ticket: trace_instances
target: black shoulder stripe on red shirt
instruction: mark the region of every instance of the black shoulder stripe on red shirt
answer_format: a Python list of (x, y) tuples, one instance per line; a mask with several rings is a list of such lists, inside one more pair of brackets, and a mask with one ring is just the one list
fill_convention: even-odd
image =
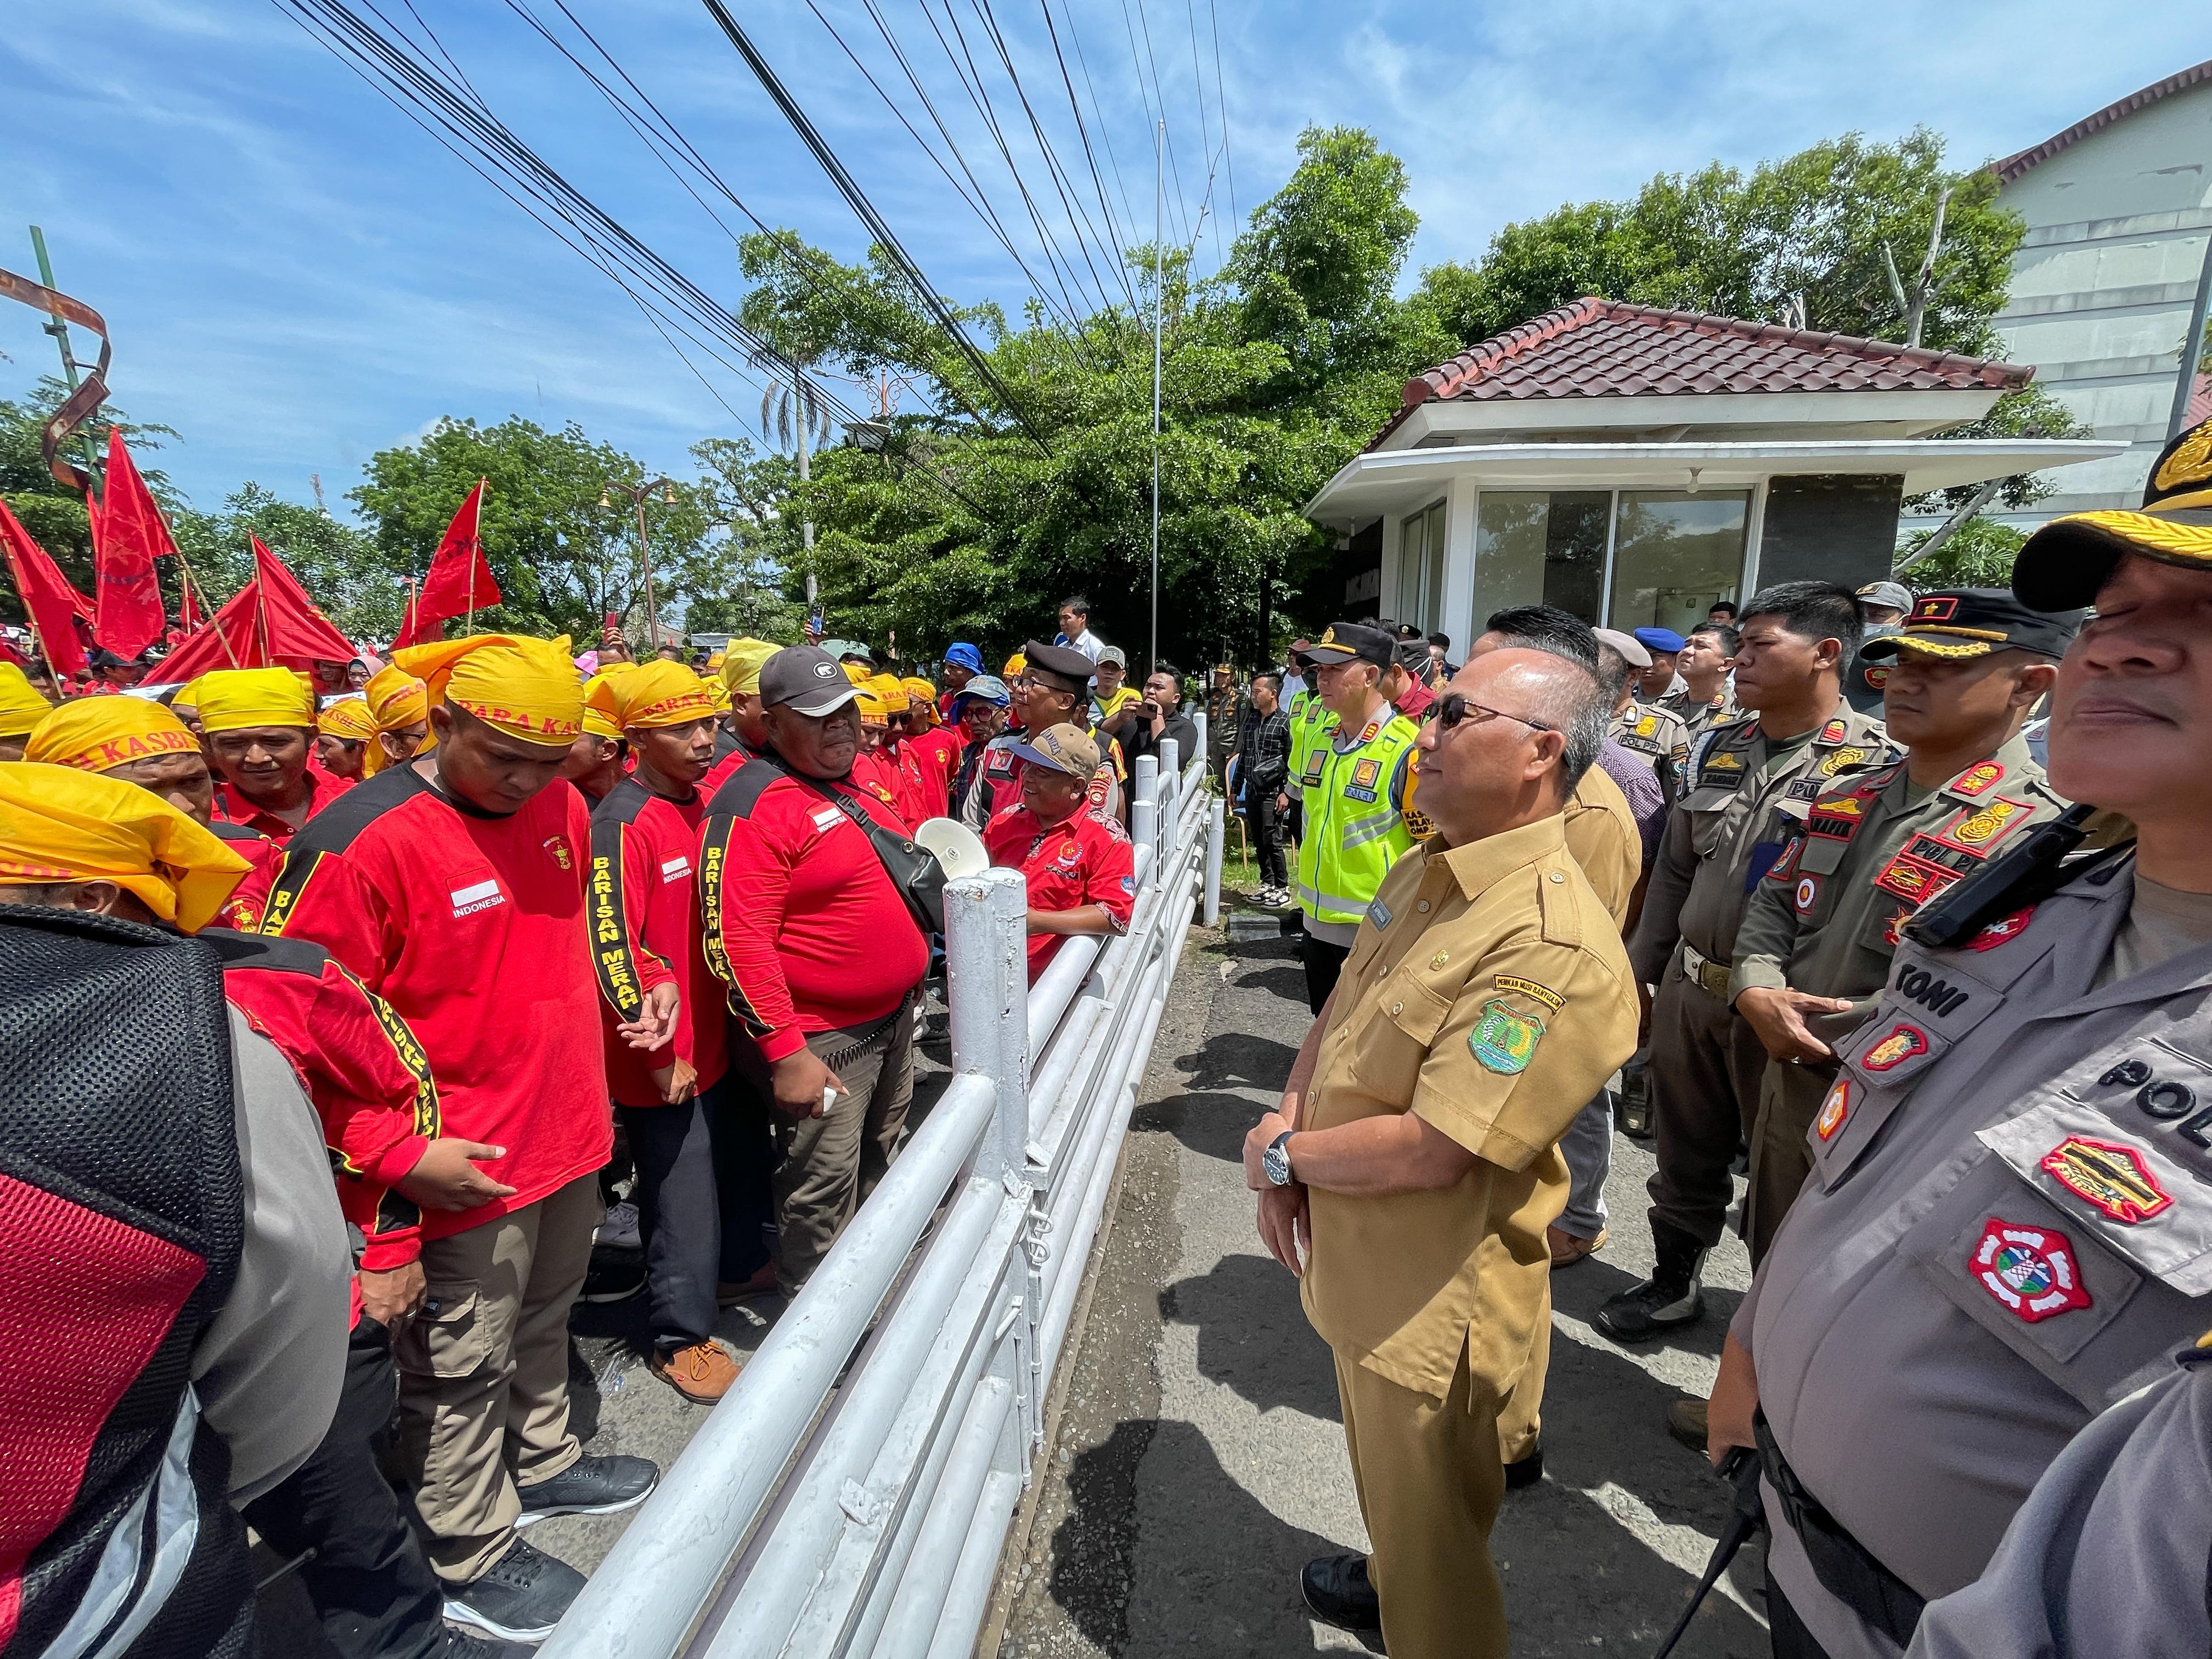
[(222, 819), (215, 819), (207, 825), (208, 830), (219, 839), (228, 842), (261, 842), (269, 839), (259, 832), (248, 827)]
[(211, 926), (197, 935), (214, 947), (224, 969), (289, 971), (319, 979), (330, 957), (325, 948), (307, 941), (272, 937)]
[(592, 807), (591, 814), (596, 846), (599, 824), (603, 818), (619, 823), (633, 823), (654, 797), (635, 776), (626, 776)]
[(739, 768), (719, 789), (707, 808), (709, 817), (750, 817), (760, 798), (769, 787), (787, 776), (781, 767), (761, 757), (754, 757)]
[[(628, 781), (600, 802), (592, 818), (592, 860), (586, 893), (593, 965), (603, 995), (623, 1021), (634, 1020), (642, 1006), (641, 980), (630, 949), (623, 842), (624, 830), (642, 802), (631, 802), (626, 811), (617, 800), (623, 789), (636, 787)], [(638, 787), (637, 795), (650, 799), (648, 793)]]
[(325, 853), (344, 851), (376, 818), (429, 789), (411, 766), (401, 763), (349, 790), (324, 811), (309, 818), (287, 845), (286, 854), (264, 907), (261, 932), (279, 936)]
[[(726, 1006), (756, 1042), (770, 1035), (774, 1028), (761, 1017), (739, 984), (723, 941), (723, 877), (728, 857), (728, 842), (733, 815), (710, 816), (703, 827), (696, 885), (702, 912), (702, 945), (711, 970), (726, 985)], [(735, 777), (717, 793), (717, 801), (739, 781)], [(757, 762), (742, 768), (738, 777), (758, 769)]]

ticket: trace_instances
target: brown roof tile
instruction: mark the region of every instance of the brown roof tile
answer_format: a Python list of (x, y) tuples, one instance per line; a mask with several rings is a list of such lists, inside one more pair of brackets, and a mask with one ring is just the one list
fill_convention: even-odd
[(2002, 183), (2012, 183), (2038, 165), (2068, 149), (2075, 143), (2175, 93), (2185, 90), (2212, 76), (2212, 59), (2182, 70), (2100, 109), (2040, 143), (1993, 163), (1992, 169)]

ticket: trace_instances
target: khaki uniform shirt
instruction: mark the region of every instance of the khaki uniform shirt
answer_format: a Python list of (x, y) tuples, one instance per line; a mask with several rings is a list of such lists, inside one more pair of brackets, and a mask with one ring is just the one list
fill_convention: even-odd
[(1316, 1131), (1371, 1116), (1413, 1112), (1477, 1157), (1453, 1187), (1375, 1198), (1311, 1191), (1312, 1252), (1301, 1296), (1316, 1331), (1348, 1358), (1406, 1389), (1446, 1399), (1464, 1349), (1477, 1385), (1503, 1395), (1517, 1379), (1547, 1304), (1549, 1260), (1544, 1230), (1565, 1208), (1569, 1176), (1555, 1143), (1579, 1111), (1635, 1048), (1638, 1007), (1615, 927), (1565, 844), (1562, 818), (1555, 817), (1453, 849), (1432, 839), (1398, 860), (1379, 889), (1342, 969), (1302, 1127)]
[(1680, 799), (1670, 812), (1630, 954), (1638, 977), (1644, 983), (1658, 983), (1678, 943), (1685, 943), (1712, 963), (1728, 964), (1747, 897), (1778, 858), (1797, 821), (1781, 809), (1793, 786), (1808, 780), (1818, 789), (1846, 769), (1895, 758), (1880, 725), (1838, 703), (1837, 712), (1806, 742), (1779, 757), (1771, 757), (1754, 712), (1715, 726), (1692, 746)]
[[(1951, 1593), (1979, 1577), (2037, 1479), (2098, 1412), (2160, 1376), (2212, 1320), (2212, 945), (2200, 945), (2123, 979), (2097, 982), (2131, 905), (2134, 860), (2125, 854), (2026, 910), (1997, 919), (1961, 947), (1938, 951), (1904, 940), (1873, 1018), (1838, 1046), (1843, 1066), (1813, 1127), (1814, 1169), (1729, 1328), (1754, 1358), (1761, 1404), (1782, 1451), (1806, 1487), (1857, 1540), (1926, 1598)], [(1785, 1595), (1833, 1659), (1897, 1651), (1820, 1584), (1787, 1524), (1778, 1527), (1769, 1559)]]
[(1690, 738), (1686, 726), (1680, 714), (1662, 701), (1647, 703), (1632, 702), (1613, 717), (1608, 733), (1624, 748), (1653, 768), (1668, 799), (1675, 795), (1682, 768), (1687, 761)]
[(1675, 714), (1683, 722), (1692, 742), (1717, 723), (1738, 718), (1742, 712), (1735, 703), (1730, 686), (1725, 684), (1718, 695), (1708, 702), (1698, 702), (1686, 687), (1658, 699), (1657, 705)]
[(1918, 906), (2015, 844), (2032, 825), (2057, 817), (2065, 807), (2016, 735), (1990, 759), (1972, 765), (1916, 805), (1909, 804), (1909, 781), (1904, 763), (1841, 775), (1825, 790), (1807, 787), (1823, 780), (1802, 779), (1784, 810), (1802, 810), (1798, 830), (1750, 900), (1736, 938), (1729, 994), (1730, 1001), (1748, 988), (1791, 988), (1813, 994), (1869, 1000), (1848, 1014), (1819, 1017), (1814, 1034), (1848, 1032), (1864, 1020), (1888, 973), (1902, 927)]
[(1641, 843), (1632, 807), (1619, 785), (1597, 765), (1589, 767), (1567, 802), (1563, 815), (1565, 843), (1618, 928), (1625, 922), (1641, 867)]

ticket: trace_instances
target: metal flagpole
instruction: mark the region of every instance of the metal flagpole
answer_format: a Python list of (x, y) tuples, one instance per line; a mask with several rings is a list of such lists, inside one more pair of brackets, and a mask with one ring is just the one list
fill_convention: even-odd
[(1152, 523), (1151, 647), (1146, 678), (1158, 669), (1158, 613), (1159, 573), (1159, 442), (1161, 426), (1162, 317), (1164, 304), (1164, 118), (1159, 121), (1156, 135), (1155, 317), (1153, 348)]

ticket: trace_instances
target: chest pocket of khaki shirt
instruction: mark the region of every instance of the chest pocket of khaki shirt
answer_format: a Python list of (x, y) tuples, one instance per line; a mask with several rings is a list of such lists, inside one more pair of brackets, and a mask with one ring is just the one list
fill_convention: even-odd
[(1429, 1049), (1450, 1011), (1452, 1003), (1422, 982), (1407, 965), (1401, 963), (1384, 979), (1352, 1035), (1350, 1068), (1363, 1091), (1378, 1098), (1408, 1107)]
[[(2053, 1205), (1996, 1154), (1978, 1147), (1980, 1156), (1899, 1243), (1899, 1250), (1936, 1292), (2093, 1413), (2129, 1392), (2203, 1328), (2202, 1310), (2110, 1249), (2095, 1231)], [(1993, 1372), (1980, 1382), (2002, 1413), (2006, 1379)], [(1962, 1370), (1973, 1356), (1960, 1356)]]
[(1727, 839), (1728, 807), (1735, 799), (1738, 792), (1732, 783), (1725, 787), (1710, 787), (1693, 790), (1683, 798), (1677, 809), (1690, 815), (1692, 847), (1701, 860), (1712, 858)]

